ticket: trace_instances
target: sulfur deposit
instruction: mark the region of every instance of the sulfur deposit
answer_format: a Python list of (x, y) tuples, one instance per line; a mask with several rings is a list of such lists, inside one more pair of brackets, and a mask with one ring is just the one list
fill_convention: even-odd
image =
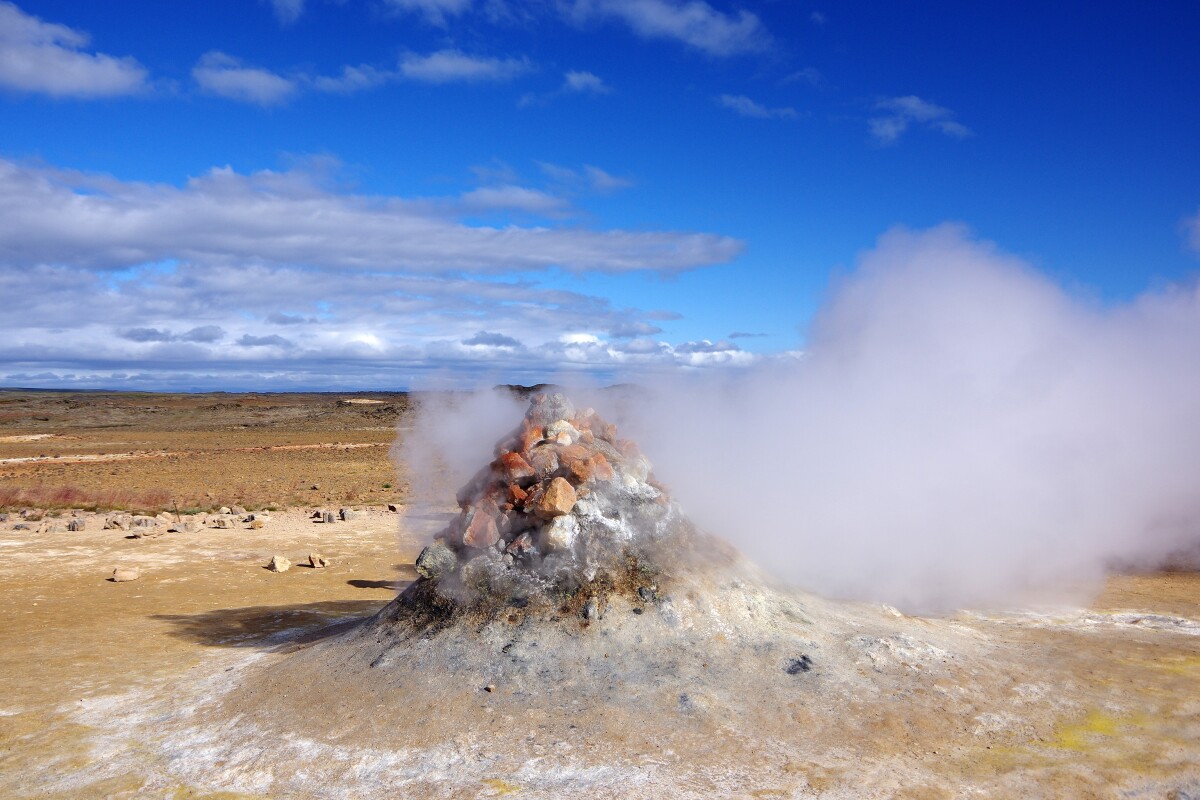
[(562, 394), (536, 394), (519, 426), (495, 445), (495, 460), (483, 468), (457, 493), (461, 514), (417, 557), (416, 568), (421, 577), (411, 594), (434, 593), (443, 600), (478, 607), (557, 602), (574, 598), (601, 602), (611, 592), (647, 590), (665, 555), (682, 548), (694, 530), (652, 474), (650, 462), (633, 441), (620, 438), (615, 427), (590, 408), (579, 410)]

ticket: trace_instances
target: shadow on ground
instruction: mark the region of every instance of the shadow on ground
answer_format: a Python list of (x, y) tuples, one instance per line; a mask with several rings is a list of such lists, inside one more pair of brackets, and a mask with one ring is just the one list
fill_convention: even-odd
[(356, 588), (367, 589), (381, 589), (398, 590), (408, 585), (412, 581), (404, 580), (380, 580), (352, 579), (347, 581), (347, 584)]
[(155, 615), (153, 619), (167, 621), (173, 625), (170, 635), (209, 646), (274, 648), (283, 645), (298, 645), (310, 643), (342, 632), (372, 615), (387, 603), (388, 599), (328, 601), (291, 606), (257, 606), (223, 609), (192, 615)]

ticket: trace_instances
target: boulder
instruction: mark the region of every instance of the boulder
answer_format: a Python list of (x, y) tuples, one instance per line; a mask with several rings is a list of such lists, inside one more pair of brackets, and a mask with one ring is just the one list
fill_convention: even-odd
[(527, 417), (533, 425), (544, 427), (559, 420), (569, 420), (575, 416), (575, 407), (567, 397), (560, 393), (535, 395), (530, 409), (527, 413)]
[(534, 510), (540, 517), (549, 518), (570, 514), (577, 500), (577, 494), (575, 488), (565, 479), (561, 477), (555, 477), (548, 485), (538, 501)]
[(571, 549), (579, 532), (579, 527), (577, 519), (568, 513), (553, 519), (543, 532), (543, 542), (549, 551), (566, 551)]
[(477, 509), (469, 520), (463, 534), (463, 543), (469, 547), (478, 548), (491, 547), (500, 537), (495, 517), (482, 509)]
[(321, 512), (321, 519), (322, 523), (327, 524), (332, 524), (336, 521), (336, 517), (332, 512), (328, 511)]
[(85, 531), (86, 527), (86, 520), (82, 518), (77, 517), (70, 520), (67, 525), (67, 530), (73, 532)]
[(445, 574), (453, 572), (458, 567), (458, 560), (453, 550), (441, 540), (436, 540), (421, 551), (415, 562), (415, 570), (423, 577), (429, 579), (436, 579)]
[(350, 521), (362, 516), (362, 512), (347, 508), (340, 508), (338, 514), (339, 518), (343, 521)]
[(291, 566), (290, 560), (281, 555), (274, 555), (266, 568), (273, 572), (279, 573), (286, 572)]
[(506, 484), (527, 485), (537, 476), (535, 470), (530, 464), (520, 453), (512, 452), (505, 452), (496, 460)]
[(330, 563), (329, 560), (316, 553), (310, 553), (308, 557), (309, 566), (313, 568), (324, 568), (328, 567)]
[(231, 508), (225, 506), (221, 506), (216, 513), (226, 515), (233, 513)]

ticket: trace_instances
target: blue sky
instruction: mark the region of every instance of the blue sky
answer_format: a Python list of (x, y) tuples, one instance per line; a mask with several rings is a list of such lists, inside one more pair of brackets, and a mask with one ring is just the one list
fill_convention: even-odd
[(1200, 5), (1045, 4), (714, 2), (699, 0), (331, 0), (107, 2), (0, 2), (0, 384), (116, 388), (406, 388), (481, 380), (532, 382), (583, 374), (600, 381), (628, 379), (646, 371), (734, 368), (791, 356), (803, 349), (806, 326), (831, 285), (895, 225), (920, 230), (953, 221), (1098, 303), (1117, 303), (1193, 276), (1200, 251)]

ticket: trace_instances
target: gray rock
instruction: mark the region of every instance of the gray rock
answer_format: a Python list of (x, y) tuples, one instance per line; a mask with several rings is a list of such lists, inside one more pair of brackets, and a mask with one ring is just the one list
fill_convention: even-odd
[(70, 520), (67, 525), (67, 530), (73, 532), (77, 532), (85, 530), (86, 526), (86, 522), (85, 519), (76, 517)]
[(239, 505), (234, 505), (236, 506), (231, 507), (230, 512), (237, 515), (244, 515), (247, 513), (247, 509)]
[(541, 426), (546, 426), (559, 420), (568, 420), (575, 416), (575, 408), (572, 402), (561, 393), (554, 393), (535, 397), (532, 405), (527, 415), (533, 424)]
[(421, 576), (430, 579), (436, 579), (457, 569), (458, 559), (454, 552), (442, 540), (436, 540), (421, 551), (415, 563), (415, 569)]
[(0, 523), (8, 523), (10, 520), (10, 513), (0, 513)]
[(341, 508), (338, 513), (339, 517), (342, 521), (350, 521), (362, 516), (362, 512), (347, 508)]
[(321, 521), (326, 524), (333, 524), (336, 520), (335, 516), (332, 512), (326, 511), (321, 513)]
[(14, 525), (13, 530), (16, 531), (27, 531), (32, 529), (31, 525), (24, 523), (21, 523)]

